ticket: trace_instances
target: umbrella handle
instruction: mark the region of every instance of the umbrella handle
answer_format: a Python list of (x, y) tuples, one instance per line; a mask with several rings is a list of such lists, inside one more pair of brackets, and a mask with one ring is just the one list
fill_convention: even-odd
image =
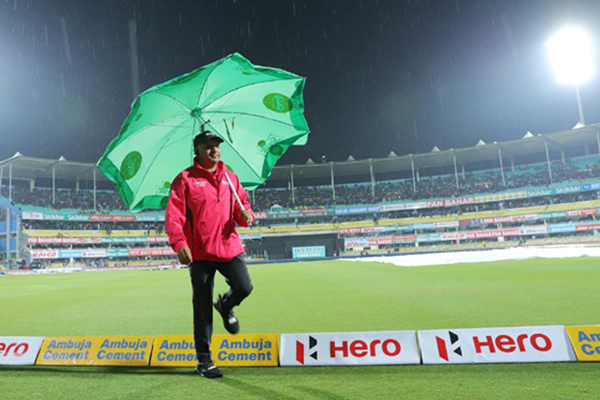
[(232, 192), (234, 195), (242, 211), (246, 210), (245, 209), (242, 203), (240, 198), (237, 193), (226, 171), (225, 174), (225, 175)]

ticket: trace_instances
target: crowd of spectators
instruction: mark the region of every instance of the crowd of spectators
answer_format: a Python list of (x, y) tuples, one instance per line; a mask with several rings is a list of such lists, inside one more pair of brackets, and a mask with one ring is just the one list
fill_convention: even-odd
[[(255, 195), (256, 203), (252, 206), (258, 211), (266, 211), (272, 208), (305, 208), (328, 207), (335, 205), (377, 204), (391, 202), (460, 197), (479, 194), (487, 194), (523, 188), (546, 187), (551, 184), (550, 175), (545, 165), (537, 165), (530, 167), (519, 167), (514, 172), (506, 170), (503, 178), (499, 169), (476, 173), (470, 172), (458, 175), (458, 189), (457, 185), (457, 177), (453, 175), (440, 176), (431, 178), (422, 178), (414, 185), (412, 180), (392, 182), (377, 182), (373, 191), (371, 184), (344, 185), (335, 185), (335, 193), (330, 186), (295, 188), (293, 198), (290, 190), (257, 189)], [(552, 183), (577, 182), (600, 178), (600, 161), (592, 165), (586, 165), (582, 168), (569, 164), (552, 163)]]
[[(251, 197), (254, 199), (253, 207), (254, 211), (266, 211), (277, 208), (292, 209), (328, 207), (336, 205), (375, 204), (403, 201), (415, 201), (427, 199), (453, 198), (479, 194), (497, 193), (503, 191), (529, 187), (547, 187), (551, 183), (549, 174), (546, 166), (539, 164), (529, 167), (518, 167), (515, 172), (506, 170), (503, 178), (500, 170), (490, 170), (476, 173), (467, 172), (464, 177), (459, 173), (457, 186), (457, 177), (453, 175), (440, 176), (429, 178), (423, 177), (414, 185), (412, 180), (376, 183), (374, 190), (371, 184), (336, 185), (333, 191), (330, 186), (310, 187), (295, 187), (293, 195), (290, 189), (257, 189)], [(15, 186), (11, 194), (13, 203), (17, 205), (26, 205), (48, 207), (58, 210), (65, 209), (76, 209), (83, 213), (87, 213), (94, 209), (93, 193), (88, 190), (56, 190), (53, 197), (52, 190), (41, 188), (32, 189)], [(600, 161), (592, 165), (579, 166), (571, 164), (552, 163), (552, 169), (552, 183), (577, 182), (600, 178)], [(96, 191), (95, 212), (104, 213), (118, 211), (126, 211), (126, 207), (116, 191)], [(8, 189), (4, 186), (0, 192), (4, 197), (8, 196)]]
[(61, 221), (39, 220), (22, 220), (22, 229), (49, 230), (75, 230), (110, 231), (116, 230), (127, 231), (142, 231), (149, 235), (153, 230), (156, 235), (164, 235), (164, 222), (159, 221), (155, 222), (95, 222), (73, 221)]
[[(31, 189), (18, 186), (14, 186), (11, 191), (11, 199), (13, 204), (18, 205), (22, 205), (44, 207), (49, 207), (56, 210), (67, 209), (78, 209), (85, 213), (89, 210), (94, 210), (94, 195), (92, 191), (88, 190), (71, 190), (59, 189), (54, 191), (54, 197), (52, 190), (47, 188), (35, 188)], [(122, 211), (128, 210), (116, 191), (96, 191), (95, 209), (99, 212)], [(8, 188), (2, 187), (1, 194), (8, 199)]]

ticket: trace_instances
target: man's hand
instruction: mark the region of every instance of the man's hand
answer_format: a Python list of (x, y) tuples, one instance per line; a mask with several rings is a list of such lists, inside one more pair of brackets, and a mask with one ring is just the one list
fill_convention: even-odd
[(252, 212), (250, 209), (246, 209), (240, 213), (240, 216), (245, 220), (248, 225), (251, 225), (252, 221)]
[(192, 254), (190, 249), (188, 246), (184, 246), (178, 251), (177, 255), (180, 263), (184, 265), (188, 265), (192, 263), (193, 261)]

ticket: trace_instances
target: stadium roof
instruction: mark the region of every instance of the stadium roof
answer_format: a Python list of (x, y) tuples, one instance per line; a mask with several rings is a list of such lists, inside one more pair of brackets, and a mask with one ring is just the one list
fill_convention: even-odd
[(353, 159), (347, 161), (317, 164), (311, 161), (303, 165), (279, 166), (274, 168), (268, 180), (289, 180), (292, 170), (295, 178), (320, 178), (330, 176), (332, 169), (335, 176), (359, 175), (370, 174), (371, 167), (374, 174), (388, 172), (411, 171), (414, 163), (414, 170), (421, 170), (436, 167), (454, 166), (455, 161), (458, 166), (476, 162), (499, 160), (500, 156), (504, 159), (515, 161), (518, 157), (527, 156), (546, 152), (546, 144), (549, 151), (556, 150), (563, 152), (567, 149), (591, 145), (600, 148), (600, 123), (570, 130), (534, 136), (528, 132), (522, 139), (488, 144), (480, 140), (478, 144), (472, 147), (459, 149), (452, 149), (440, 151), (436, 146), (431, 153), (397, 156), (392, 153), (387, 158), (361, 160), (357, 161)]
[(18, 152), (14, 156), (0, 162), (0, 167), (1, 171), (0, 176), (3, 184), (10, 174), (13, 180), (33, 180), (46, 178), (50, 179), (54, 178), (77, 182), (90, 181), (94, 181), (94, 173), (97, 181), (109, 181), (97, 168), (94, 163), (90, 163), (70, 161), (61, 156), (58, 160), (51, 159), (37, 158), (25, 156)]
[[(334, 176), (355, 176), (390, 172), (411, 171), (414, 167), (415, 171), (436, 167), (444, 167), (456, 165), (464, 165), (476, 162), (500, 160), (500, 156), (505, 160), (516, 160), (517, 158), (546, 152), (546, 146), (549, 151), (557, 150), (564, 153), (571, 148), (591, 145), (600, 148), (600, 123), (558, 132), (535, 136), (528, 132), (522, 139), (486, 144), (481, 140), (473, 147), (457, 149), (441, 150), (435, 148), (431, 153), (398, 156), (391, 152), (387, 158), (355, 160), (351, 157), (345, 162), (314, 163), (311, 159), (305, 164), (275, 166), (268, 181), (283, 181), (287, 184), (292, 174), (297, 179), (330, 177), (333, 171)], [(94, 163), (70, 161), (61, 156), (58, 160), (29, 157), (17, 153), (12, 157), (0, 162), (0, 179), (3, 184), (9, 175), (18, 180), (34, 180), (42, 178), (66, 180), (76, 182), (88, 182), (93, 180), (95, 175), (96, 182), (110, 182), (99, 170)]]

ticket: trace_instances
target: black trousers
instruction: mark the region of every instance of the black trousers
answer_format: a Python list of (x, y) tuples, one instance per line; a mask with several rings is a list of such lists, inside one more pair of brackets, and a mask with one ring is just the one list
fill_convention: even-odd
[(251, 292), (253, 288), (243, 254), (240, 254), (228, 262), (200, 261), (194, 261), (189, 267), (193, 293), (194, 337), (198, 361), (206, 361), (211, 359), (210, 347), (213, 328), (213, 301), (214, 279), (216, 271), (225, 277), (226, 281), (230, 288), (222, 297), (224, 308), (231, 309), (240, 304)]

